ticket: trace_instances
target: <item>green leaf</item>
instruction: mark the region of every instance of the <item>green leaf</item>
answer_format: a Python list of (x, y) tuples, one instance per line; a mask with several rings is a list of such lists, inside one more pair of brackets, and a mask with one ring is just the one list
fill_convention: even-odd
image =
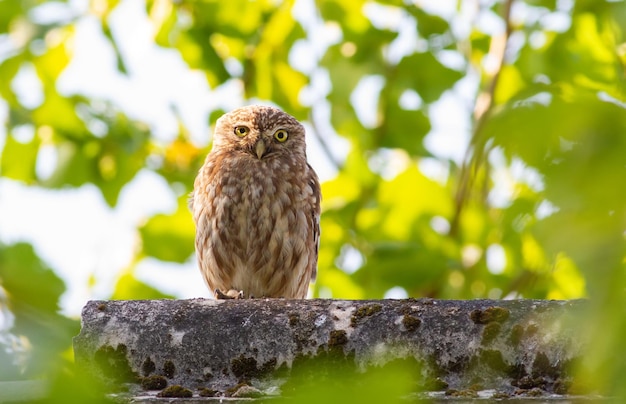
[(380, 146), (388, 148), (399, 148), (404, 150), (412, 156), (423, 156), (429, 154), (423, 146), (423, 138), (429, 132), (431, 128), (429, 120), (422, 110), (413, 111), (407, 110), (395, 106), (388, 109), (384, 125), (384, 135), (381, 139)]
[(136, 173), (144, 167), (149, 147), (149, 135), (147, 129), (140, 124), (130, 121), (124, 115), (119, 115), (110, 128), (109, 134), (103, 139), (101, 152), (97, 157), (97, 175), (93, 182), (100, 188), (107, 203), (111, 206), (115, 205), (121, 189), (135, 177)]
[(7, 136), (5, 145), (0, 156), (0, 175), (4, 177), (15, 179), (30, 184), (36, 182), (36, 174), (35, 170), (37, 157), (39, 149), (41, 143), (38, 137), (34, 136), (29, 142), (25, 143), (20, 142), (11, 135)]
[(49, 313), (55, 313), (58, 309), (58, 301), (65, 288), (63, 281), (43, 262), (36, 255), (31, 245), (22, 243), (11, 246), (0, 245), (0, 283), (8, 295), (11, 306), (20, 308), (26, 306)]
[(147, 11), (156, 31), (154, 38), (156, 44), (163, 47), (168, 47), (172, 45), (172, 38), (176, 33), (176, 23), (179, 16), (177, 10), (172, 3), (163, 3), (150, 0), (146, 3)]
[[(114, 206), (121, 190), (145, 165), (145, 161), (150, 147), (148, 128), (140, 122), (132, 121), (125, 115), (111, 108), (107, 108), (104, 112), (90, 110), (88, 106), (83, 105), (86, 109), (86, 120), (97, 119), (107, 126), (106, 136), (98, 137), (85, 131), (75, 136), (73, 132), (59, 132), (67, 137), (59, 139), (57, 146), (58, 158), (57, 166), (50, 178), (45, 181), (44, 185), (51, 187), (61, 187), (65, 185), (79, 186), (87, 182), (95, 184), (102, 192), (104, 198), (110, 206)], [(79, 125), (84, 126), (82, 120), (78, 120)]]
[(494, 104), (503, 104), (515, 96), (522, 91), (526, 89), (527, 84), (523, 79), (518, 69), (512, 65), (504, 65), (499, 74), (498, 84), (494, 92)]
[(166, 294), (143, 282), (135, 278), (132, 273), (124, 273), (118, 280), (113, 294), (110, 299), (117, 300), (130, 300), (153, 299), (173, 299), (174, 296)]
[(365, 0), (345, 1), (320, 0), (316, 2), (319, 10), (325, 21), (339, 21), (344, 29), (356, 33), (362, 33), (370, 26), (370, 22), (363, 13), (363, 8), (365, 4)]
[(440, 17), (435, 15), (426, 13), (424, 10), (417, 6), (410, 6), (406, 8), (412, 16), (413, 15), (417, 20), (417, 28), (420, 35), (425, 38), (428, 38), (434, 35), (441, 35), (445, 33), (449, 30), (449, 25), (447, 21)]
[(204, 40), (213, 36), (213, 30), (208, 30), (201, 27), (192, 27), (177, 40), (176, 45), (182, 56), (191, 68), (203, 69), (210, 86), (215, 87), (223, 83), (231, 77), (224, 65), (224, 62), (210, 41)]
[(366, 296), (365, 291), (362, 286), (351, 277), (344, 272), (334, 267), (329, 267), (320, 272), (314, 286), (318, 293), (321, 288), (327, 288), (331, 290), (333, 298), (350, 299), (364, 299)]
[(43, 262), (38, 258), (30, 244), (20, 243), (10, 246), (0, 245), (0, 285), (7, 297), (9, 308), (15, 316), (15, 324), (10, 331), (16, 335), (24, 336), (31, 347), (29, 356), (26, 362), (26, 371), (22, 376), (31, 377), (40, 376), (55, 368), (61, 352), (69, 347), (72, 336), (78, 333), (80, 326), (78, 321), (72, 320), (58, 314), (59, 304), (59, 298), (65, 290), (64, 282)]
[(22, 54), (17, 55), (3, 60), (0, 64), (0, 96), (10, 104), (11, 106), (16, 107), (20, 105), (18, 100), (11, 87), (12, 80), (17, 74), (21, 66), (25, 59)]
[(550, 10), (554, 10), (556, 7), (557, 0), (525, 0), (531, 5), (546, 8)]
[(24, 14), (26, 10), (23, 9), (24, 5), (24, 2), (18, 1), (8, 1), (4, 0), (6, 1), (2, 1), (2, 13), (0, 13), (0, 34), (8, 33), (11, 27), (11, 23), (18, 17)]
[(522, 101), (515, 101), (493, 116), (486, 129), (509, 156), (518, 156), (542, 173), (545, 184), (544, 196), (557, 207), (557, 212), (537, 222), (532, 230), (548, 253), (555, 255), (565, 251), (587, 276), (590, 296), (599, 296), (611, 289), (611, 283), (621, 282), (621, 275), (614, 271), (620, 266), (624, 259), (622, 218), (626, 217), (626, 189), (615, 184), (620, 184), (626, 176), (626, 168), (624, 164), (626, 153), (626, 110), (623, 106), (601, 100), (581, 89), (573, 90), (565, 87), (564, 96), (543, 91), (540, 98), (536, 96)]
[[(515, 63), (521, 75), (526, 82), (533, 82), (539, 75), (547, 77), (552, 83), (567, 82), (576, 86), (605, 91), (619, 98), (624, 96), (623, 66), (619, 59), (616, 50), (618, 46), (613, 24), (602, 14), (581, 13), (573, 16), (572, 24), (569, 31), (559, 35), (552, 33), (545, 33), (547, 40), (545, 45), (539, 49), (533, 48), (529, 42), (521, 49), (519, 57)], [(615, 89), (621, 87), (621, 91)]]
[(44, 102), (32, 112), (32, 119), (36, 126), (50, 126), (57, 134), (78, 139), (87, 137), (88, 132), (85, 126), (76, 113), (76, 107), (80, 98), (71, 98), (65, 97), (58, 93), (53, 86), (45, 87)]
[(385, 292), (391, 288), (400, 285), (406, 289), (411, 296), (423, 296), (425, 291), (431, 289), (437, 289), (446, 273), (448, 258), (444, 255), (438, 254), (425, 248), (414, 242), (377, 242), (370, 247), (374, 250), (367, 257), (366, 264), (352, 275), (356, 282), (364, 286), (369, 291), (368, 295), (377, 298), (382, 298)]
[(397, 67), (396, 81), (400, 87), (413, 89), (418, 92), (422, 99), (427, 103), (431, 103), (437, 100), (444, 91), (451, 89), (455, 82), (463, 76), (461, 72), (446, 67), (430, 52), (414, 53), (403, 58)]
[(73, 39), (73, 30), (66, 28), (57, 28), (55, 32), (58, 43), (54, 46), (49, 46), (44, 54), (34, 57), (32, 61), (44, 85), (49, 87), (54, 85), (59, 76), (69, 63), (71, 51), (68, 49), (68, 45)]
[(448, 191), (440, 184), (425, 177), (417, 168), (416, 164), (411, 164), (407, 169), (392, 180), (382, 182), (378, 189), (377, 201), (381, 205), (377, 208), (384, 213), (384, 220), (374, 232), (380, 232), (381, 239), (394, 240), (408, 240), (418, 231), (418, 219), (423, 216), (431, 217), (435, 216), (450, 217), (453, 209)]
[(187, 204), (187, 196), (179, 198), (177, 211), (170, 215), (160, 214), (153, 217), (144, 225), (139, 230), (142, 238), (143, 250), (143, 254), (165, 261), (169, 261), (183, 263), (194, 253), (195, 228)]

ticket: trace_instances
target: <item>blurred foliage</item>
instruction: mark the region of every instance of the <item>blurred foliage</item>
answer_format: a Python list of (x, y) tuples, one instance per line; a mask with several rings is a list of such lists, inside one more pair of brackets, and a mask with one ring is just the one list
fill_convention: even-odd
[[(626, 331), (626, 317), (623, 312), (626, 262), (626, 5), (623, 1), (587, 0), (570, 1), (532, 0), (477, 1), (473, 12), (461, 1), (456, 16), (446, 17), (406, 2), (317, 0), (307, 21), (296, 19), (296, 1), (193, 1), (147, 0), (145, 9), (154, 31), (154, 44), (177, 51), (191, 69), (202, 71), (213, 90), (236, 81), (247, 99), (270, 101), (311, 124), (310, 142), (322, 142), (331, 162), (337, 162), (337, 177), (323, 184), (322, 236), (315, 296), (343, 298), (383, 298), (391, 289), (410, 296), (463, 299), (516, 297), (561, 299), (593, 297), (589, 317), (580, 321), (596, 343), (582, 372), (591, 386), (606, 394), (626, 394), (621, 378), (626, 369)], [(152, 136), (146, 124), (132, 119), (121, 106), (82, 94), (61, 94), (56, 82), (73, 57), (72, 44), (80, 18), (96, 19), (116, 58), (119, 74), (129, 74), (120, 43), (127, 39), (113, 34), (108, 21), (118, 0), (94, 0), (82, 15), (64, 1), (0, 0), (0, 100), (8, 112), (0, 164), (0, 176), (29, 185), (54, 189), (92, 184), (99, 188), (106, 203), (115, 208), (120, 192), (142, 168), (163, 176), (180, 198), (176, 212), (149, 217), (137, 231), (142, 243), (133, 262), (120, 275), (113, 298), (158, 298), (166, 295), (133, 277), (134, 265), (146, 257), (181, 263), (192, 255), (193, 225), (184, 200), (206, 151), (191, 141), (182, 123), (177, 137), (167, 145)], [(62, 357), (79, 324), (57, 313), (64, 284), (27, 244), (0, 245), (0, 303), (16, 317), (11, 330), (32, 353), (7, 377), (31, 377), (60, 368), (52, 357)], [(462, 115), (449, 118), (470, 122), (468, 133), (459, 133), (451, 147), (457, 148), (469, 137), (463, 162), (431, 154), (423, 141), (434, 125), (433, 112), (445, 93), (471, 100)], [(316, 65), (310, 70), (296, 68), (294, 48), (321, 40), (330, 44), (320, 52), (307, 52)], [(372, 78), (383, 84), (366, 95), (376, 106), (375, 116), (366, 116), (357, 106), (356, 89)], [(31, 74), (41, 97), (24, 97), (13, 86), (19, 74)], [(302, 98), (302, 92), (315, 86), (320, 73), (326, 74), (332, 87), (314, 100)], [(56, 157), (53, 172), (43, 178), (36, 166), (43, 152), (52, 150)], [(335, 155), (329, 126), (352, 146), (344, 159)], [(53, 4), (58, 18), (35, 18)], [(319, 108), (330, 107), (329, 122), (320, 122)], [(435, 175), (425, 167), (434, 165), (442, 175)], [(210, 113), (212, 123), (222, 111)]]

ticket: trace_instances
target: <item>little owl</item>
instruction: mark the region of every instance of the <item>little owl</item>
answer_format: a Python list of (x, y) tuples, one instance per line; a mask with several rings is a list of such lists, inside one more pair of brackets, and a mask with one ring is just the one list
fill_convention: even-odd
[(190, 198), (190, 206), (196, 226), (195, 246), (200, 269), (206, 282), (216, 298), (240, 298), (263, 297), (306, 298), (310, 281), (315, 278), (319, 243), (320, 188), (317, 176), (306, 160), (305, 131), (303, 126), (293, 117), (276, 108), (264, 106), (247, 106), (223, 115), (216, 123), (212, 148), (194, 181), (194, 190)]

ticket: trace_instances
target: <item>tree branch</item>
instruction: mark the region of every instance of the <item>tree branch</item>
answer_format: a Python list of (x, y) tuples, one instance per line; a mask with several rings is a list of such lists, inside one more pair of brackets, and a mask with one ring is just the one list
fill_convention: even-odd
[(317, 124), (312, 112), (309, 112), (308, 116), (308, 120), (313, 130), (313, 135), (317, 140), (321, 147), (328, 160), (332, 163), (335, 168), (339, 171), (343, 168), (343, 164), (338, 161), (332, 152), (329, 145), (326, 141), (320, 134), (320, 130)]
[(486, 161), (484, 156), (488, 154), (485, 149), (486, 139), (482, 136), (484, 127), (493, 107), (493, 102), (502, 69), (504, 65), (506, 47), (513, 30), (510, 19), (511, 11), (514, 0), (505, 0), (503, 7), (503, 13), (502, 17), (506, 25), (505, 31), (502, 35), (492, 37), (489, 52), (498, 62), (486, 90), (478, 94), (474, 110), (475, 125), (470, 142), (466, 151), (455, 198), (455, 210), (450, 229), (450, 235), (457, 236), (460, 224), (460, 218), (469, 196), (476, 174)]

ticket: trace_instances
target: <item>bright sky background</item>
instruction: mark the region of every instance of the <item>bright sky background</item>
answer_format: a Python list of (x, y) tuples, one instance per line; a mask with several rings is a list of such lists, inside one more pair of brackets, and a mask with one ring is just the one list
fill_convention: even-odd
[[(87, 299), (108, 298), (121, 271), (132, 264), (133, 252), (140, 246), (136, 227), (157, 212), (173, 212), (175, 205), (175, 197), (164, 179), (144, 169), (124, 188), (115, 209), (110, 209), (94, 185), (52, 192), (5, 179), (0, 179), (0, 240), (6, 244), (23, 240), (33, 243), (39, 255), (65, 280), (68, 290), (62, 300), (62, 309), (65, 314), (78, 315)], [(123, 0), (110, 17), (111, 29), (116, 36), (129, 71), (128, 77), (117, 73), (113, 51), (102, 35), (96, 19), (86, 14), (77, 25), (74, 58), (59, 82), (59, 90), (65, 94), (77, 93), (114, 101), (131, 117), (148, 123), (157, 138), (168, 141), (177, 134), (177, 121), (169, 105), (176, 106), (194, 141), (201, 146), (209, 141), (208, 112), (218, 107), (228, 110), (243, 104), (240, 86), (234, 81), (215, 90), (209, 88), (201, 72), (190, 70), (175, 50), (162, 49), (154, 45), (152, 27), (146, 15), (143, 1)], [(460, 161), (468, 140), (469, 125), (467, 121), (476, 79), (469, 77), (461, 81), (430, 109), (433, 128), (425, 140), (426, 147), (436, 155)], [(139, 279), (179, 298), (209, 297), (193, 257), (184, 265), (162, 263), (155, 260), (142, 260), (135, 274)], [(309, 29), (320, 30), (321, 43), (309, 43), (311, 60), (303, 62), (302, 69), (316, 69), (315, 56), (333, 37), (333, 32), (311, 17), (313, 0), (299, 0), (295, 14)], [(456, 0), (418, 2), (453, 20), (453, 28), (461, 32), (468, 29), (472, 12), (455, 15)], [(41, 92), (31, 71), (25, 70), (12, 85), (25, 102), (37, 105), (41, 100)], [(378, 85), (375, 77), (360, 85), (357, 108), (362, 116), (375, 108), (375, 95)], [(313, 139), (309, 137), (309, 159), (323, 181), (336, 174)], [(422, 170), (433, 178), (444, 179), (448, 169), (433, 158), (420, 163)], [(313, 100), (324, 97), (324, 85), (329, 86), (328, 77), (321, 73), (315, 75), (315, 89), (302, 95)], [(377, 23), (401, 27), (402, 15), (375, 11)], [(48, 173), (54, 161), (54, 152), (43, 150), (37, 169), (42, 176)], [(336, 138), (331, 145), (338, 156), (345, 154), (347, 143)], [(44, 8), (37, 18), (53, 18), (63, 10)], [(70, 1), (72, 8), (82, 14), (88, 1)], [(6, 118), (7, 109), (0, 99), (0, 121)], [(4, 128), (0, 128), (0, 148), (5, 140)], [(95, 287), (89, 288), (90, 278), (95, 280)], [(307, 55), (306, 49), (299, 49), (300, 55)]]

